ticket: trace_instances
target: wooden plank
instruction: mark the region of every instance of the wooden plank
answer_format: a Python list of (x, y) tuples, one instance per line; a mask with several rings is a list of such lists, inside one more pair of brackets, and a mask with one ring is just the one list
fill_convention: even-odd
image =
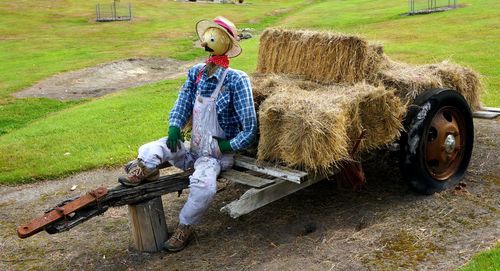
[(493, 119), (499, 116), (500, 114), (500, 112), (486, 111), (476, 111), (472, 113), (472, 116), (475, 118), (492, 119)]
[(134, 249), (143, 252), (157, 252), (163, 250), (163, 244), (167, 239), (167, 229), (163, 206), (160, 196), (151, 200), (138, 204), (132, 205), (128, 205), (129, 213), (129, 220)]
[[(239, 199), (226, 205), (220, 209), (221, 212), (229, 214), (230, 217), (235, 218), (253, 211), (281, 198), (286, 196), (320, 181), (326, 178), (326, 175), (317, 175), (319, 176), (310, 177), (303, 181), (302, 183), (298, 184), (283, 180), (275, 180), (275, 184), (273, 184), (264, 188), (260, 189), (253, 188), (244, 193)], [(337, 169), (333, 174), (340, 172)]]
[(488, 107), (481, 107), (482, 112), (483, 111), (498, 112), (500, 113), (500, 108)]
[(271, 180), (259, 177), (243, 172), (242, 172), (232, 169), (222, 172), (220, 176), (231, 181), (239, 183), (250, 186), (256, 188), (262, 188), (271, 184), (276, 183), (272, 180)]
[(304, 180), (308, 173), (284, 167), (279, 166), (275, 166), (269, 163), (263, 162), (258, 162), (253, 158), (240, 155), (235, 155), (235, 166), (237, 166), (275, 177), (288, 181), (293, 182), (299, 184)]

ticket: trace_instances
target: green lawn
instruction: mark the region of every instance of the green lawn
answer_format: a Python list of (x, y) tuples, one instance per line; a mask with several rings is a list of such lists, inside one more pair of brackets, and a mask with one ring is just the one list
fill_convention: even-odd
[(170, 80), (109, 95), (104, 98), (72, 107), (36, 121), (25, 127), (0, 137), (0, 151), (3, 155), (0, 166), (1, 177), (3, 181), (17, 183), (23, 180), (29, 182), (33, 178), (51, 177), (82, 170), (87, 168), (114, 165), (134, 156), (138, 145), (162, 136), (166, 133), (167, 121), (166, 116), (176, 97), (178, 88), (183, 80)]
[(500, 243), (497, 243), (496, 247), (490, 250), (482, 252), (477, 255), (468, 263), (457, 271), (496, 271), (500, 270)]
[[(484, 75), (488, 93), (482, 100), (489, 106), (500, 106), (498, 90), (500, 83), (499, 51), (498, 2), (493, 0), (469, 1), (466, 8), (423, 16), (399, 16), (406, 11), (406, 1), (389, 0), (385, 1), (352, 0), (348, 1), (246, 1), (249, 5), (215, 5), (184, 3), (169, 1), (133, 1), (135, 18), (132, 22), (96, 23), (92, 21), (95, 1), (56, 2), (44, 0), (8, 2), (0, 6), (0, 59), (0, 107), (0, 184), (13, 184), (64, 175), (83, 170), (102, 166), (119, 164), (131, 158), (140, 144), (165, 134), (167, 114), (174, 101), (178, 87), (183, 80), (172, 80), (80, 102), (62, 102), (43, 99), (15, 99), (10, 94), (50, 75), (122, 58), (152, 56), (158, 56), (188, 59), (203, 56), (204, 52), (192, 46), (195, 36), (193, 29), (196, 21), (222, 14), (232, 19), (241, 27), (250, 27), (260, 30), (267, 26), (283, 26), (295, 28), (309, 28), (358, 33), (368, 38), (384, 42), (387, 53), (394, 59), (416, 63), (426, 63), (450, 59), (478, 70)], [(250, 72), (255, 69), (258, 39), (241, 42), (245, 53), (232, 61), (232, 66)]]

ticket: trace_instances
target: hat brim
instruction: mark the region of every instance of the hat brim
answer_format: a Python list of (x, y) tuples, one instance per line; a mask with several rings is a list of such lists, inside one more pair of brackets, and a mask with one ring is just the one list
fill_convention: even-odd
[(225, 28), (219, 25), (212, 21), (208, 20), (200, 20), (196, 25), (196, 31), (200, 40), (203, 41), (203, 35), (208, 28), (216, 28), (220, 29), (225, 32), (232, 41), (231, 46), (231, 48), (224, 54), (232, 58), (237, 56), (241, 54), (242, 50), (237, 39), (230, 34)]

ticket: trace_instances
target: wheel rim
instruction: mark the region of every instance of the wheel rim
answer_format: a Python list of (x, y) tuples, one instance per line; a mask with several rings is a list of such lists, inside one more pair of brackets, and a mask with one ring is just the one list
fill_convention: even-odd
[(448, 179), (457, 172), (463, 159), (464, 147), (464, 142), (466, 142), (465, 128), (465, 122), (461, 113), (455, 107), (447, 106), (440, 109), (434, 116), (429, 126), (425, 135), (425, 150), (424, 161), (427, 169), (430, 175), (437, 180), (444, 181)]

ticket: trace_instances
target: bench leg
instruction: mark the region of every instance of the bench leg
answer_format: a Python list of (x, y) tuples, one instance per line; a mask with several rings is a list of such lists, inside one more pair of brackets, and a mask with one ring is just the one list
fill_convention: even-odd
[(139, 204), (128, 205), (129, 215), (129, 221), (132, 238), (132, 248), (144, 252), (157, 252), (163, 250), (163, 244), (167, 239), (167, 228), (161, 196)]

